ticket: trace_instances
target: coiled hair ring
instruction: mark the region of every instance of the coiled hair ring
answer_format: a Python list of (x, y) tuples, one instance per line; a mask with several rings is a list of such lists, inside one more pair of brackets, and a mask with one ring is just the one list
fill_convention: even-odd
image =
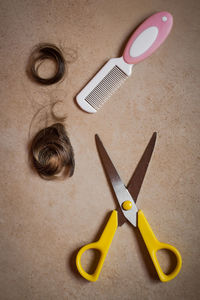
[[(30, 57), (29, 63), (28, 70), (29, 75), (37, 82), (46, 85), (48, 85), (56, 83), (62, 79), (65, 73), (66, 69), (65, 64), (65, 60), (61, 51), (59, 48), (52, 44), (41, 44), (35, 48)], [(52, 60), (55, 64), (56, 65), (56, 69), (53, 75), (49, 77), (45, 78), (41, 77), (39, 74), (39, 69), (41, 65), (46, 59)]]

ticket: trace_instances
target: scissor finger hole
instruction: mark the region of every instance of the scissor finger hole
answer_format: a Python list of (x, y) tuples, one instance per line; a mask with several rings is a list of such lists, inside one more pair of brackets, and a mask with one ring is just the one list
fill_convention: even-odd
[(163, 272), (167, 275), (168, 275), (173, 272), (173, 271), (175, 268), (177, 263), (177, 259), (174, 253), (171, 251), (167, 249), (161, 249), (157, 251), (156, 254), (158, 260), (161, 268)]
[(84, 252), (81, 258), (81, 264), (84, 270), (89, 274), (93, 274), (95, 271), (97, 267), (98, 263), (100, 259), (101, 254), (99, 250), (95, 249), (88, 249), (88, 250)]

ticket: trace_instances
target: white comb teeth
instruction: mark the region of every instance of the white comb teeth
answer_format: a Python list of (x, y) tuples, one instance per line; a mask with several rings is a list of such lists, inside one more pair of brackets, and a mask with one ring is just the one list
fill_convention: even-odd
[(128, 76), (121, 70), (116, 66), (97, 84), (97, 85), (88, 95), (85, 99), (95, 110), (98, 110), (107, 100), (121, 85), (127, 78)]
[(100, 70), (89, 82), (80, 92), (77, 96), (77, 102), (82, 109), (90, 113), (95, 113), (106, 101), (120, 86), (131, 74), (133, 65), (131, 64), (127, 64), (122, 57), (119, 58), (114, 58), (109, 60)]

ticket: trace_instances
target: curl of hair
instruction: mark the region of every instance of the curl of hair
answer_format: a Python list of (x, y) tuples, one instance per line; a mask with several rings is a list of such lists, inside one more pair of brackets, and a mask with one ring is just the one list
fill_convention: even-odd
[(40, 176), (45, 179), (63, 179), (69, 176), (69, 177), (73, 175), (75, 166), (74, 155), (73, 149), (66, 131), (62, 123), (56, 123), (48, 127), (43, 129), (37, 133), (32, 142), (31, 148), (31, 152), (32, 160), (34, 166)]
[[(28, 68), (28, 72), (32, 77), (34, 80), (42, 84), (47, 85), (53, 84), (56, 83), (62, 79), (65, 73), (65, 60), (61, 51), (59, 48), (52, 44), (39, 44), (41, 45), (37, 46), (30, 56)], [(55, 73), (52, 77), (46, 78), (39, 76), (38, 71), (39, 67), (41, 64), (45, 59), (50, 59), (54, 61), (56, 65), (56, 69)]]

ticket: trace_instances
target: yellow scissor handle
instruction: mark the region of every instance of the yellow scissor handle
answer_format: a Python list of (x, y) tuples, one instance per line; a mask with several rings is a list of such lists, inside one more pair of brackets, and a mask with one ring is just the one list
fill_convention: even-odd
[[(177, 276), (181, 268), (182, 264), (182, 259), (180, 254), (178, 250), (174, 247), (168, 244), (162, 243), (158, 241), (151, 228), (142, 211), (140, 209), (138, 212), (138, 227), (146, 245), (157, 272), (157, 273), (159, 277), (162, 282), (166, 282), (171, 280)], [(174, 253), (176, 257), (177, 263), (176, 267), (175, 268), (170, 274), (166, 275), (162, 270), (156, 256), (156, 252), (161, 249), (165, 249), (170, 251)]]
[[(117, 212), (118, 211), (114, 210), (111, 215), (99, 240), (96, 242), (86, 245), (80, 249), (77, 255), (76, 260), (76, 265), (79, 272), (84, 278), (90, 281), (96, 281), (98, 278), (101, 270), (108, 251), (115, 233), (118, 225), (118, 217)], [(83, 268), (81, 264), (81, 257), (83, 253), (90, 249), (95, 249), (99, 251), (100, 253), (100, 258), (97, 266), (96, 269), (93, 274), (90, 274), (86, 272)]]

